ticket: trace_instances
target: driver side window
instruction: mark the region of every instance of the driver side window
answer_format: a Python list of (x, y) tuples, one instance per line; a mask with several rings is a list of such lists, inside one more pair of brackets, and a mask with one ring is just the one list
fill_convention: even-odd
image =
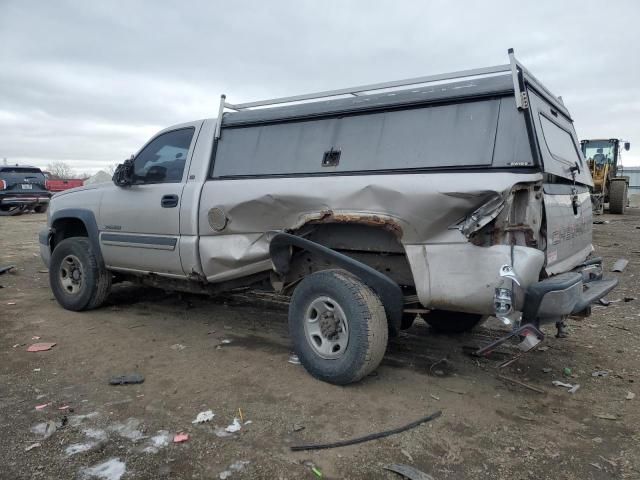
[(132, 178), (133, 184), (172, 183), (181, 183), (187, 155), (195, 129), (191, 127), (164, 133), (153, 140), (138, 154), (134, 161), (134, 170)]

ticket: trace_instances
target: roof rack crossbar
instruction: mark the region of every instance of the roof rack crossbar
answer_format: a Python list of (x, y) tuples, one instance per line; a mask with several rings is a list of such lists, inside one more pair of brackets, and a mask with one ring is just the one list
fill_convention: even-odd
[(502, 73), (509, 73), (511, 68), (510, 64), (468, 70), (464, 70), (450, 73), (433, 75), (366, 85), (299, 95), (238, 104), (225, 104), (226, 107), (237, 111), (256, 107), (296, 102), (301, 101), (318, 99), (343, 95), (361, 96), (363, 92), (428, 83), (447, 80), (469, 77), (474, 77)]

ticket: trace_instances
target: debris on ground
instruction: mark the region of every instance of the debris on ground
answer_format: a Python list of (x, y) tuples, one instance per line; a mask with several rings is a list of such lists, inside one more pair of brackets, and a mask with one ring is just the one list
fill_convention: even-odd
[(542, 372), (545, 373), (550, 373), (552, 370), (552, 368), (546, 367), (544, 368), (542, 368)]
[(16, 305), (16, 302), (12, 301), (8, 302), (7, 301), (7, 305), (12, 306)]
[(41, 443), (37, 442), (28, 446), (23, 450), (26, 452), (27, 452), (33, 449), (41, 446)]
[(598, 300), (598, 303), (603, 306), (609, 306), (611, 302), (605, 298), (603, 297)]
[(201, 423), (208, 422), (213, 419), (215, 415), (212, 411), (213, 410), (207, 410), (201, 412), (197, 414), (196, 418), (192, 421), (192, 424), (197, 424)]
[(135, 442), (141, 439), (146, 438), (142, 431), (139, 428), (141, 424), (140, 420), (133, 418), (129, 418), (123, 423), (117, 423), (110, 426), (108, 429), (116, 433), (120, 436)]
[(225, 431), (229, 433), (234, 433), (240, 430), (242, 426), (241, 425), (238, 418), (234, 418), (233, 423), (226, 427)]
[(382, 467), (386, 470), (388, 470), (398, 474), (410, 480), (434, 480), (433, 477), (415, 468), (408, 465), (402, 464), (393, 464)]
[(623, 272), (629, 262), (628, 260), (624, 258), (619, 258), (614, 264), (611, 270), (613, 272)]
[(145, 379), (144, 375), (137, 373), (133, 373), (131, 374), (127, 374), (117, 375), (110, 378), (109, 383), (111, 385), (139, 384), (143, 383)]
[(161, 449), (169, 445), (171, 437), (169, 432), (165, 430), (159, 430), (156, 435), (152, 436), (149, 440), (149, 445), (144, 448), (142, 452), (149, 453), (157, 453)]
[(629, 391), (626, 396), (625, 399), (628, 400), (633, 400), (635, 397), (636, 396), (635, 393)]
[(595, 219), (597, 220), (593, 220), (593, 224), (599, 225), (600, 224), (607, 224), (611, 223), (607, 220)]
[(42, 410), (51, 405), (52, 405), (52, 402), (48, 402), (48, 403), (37, 405), (35, 407), (36, 410)]
[(244, 469), (244, 467), (250, 463), (250, 461), (244, 461), (240, 460), (242, 461), (237, 461), (233, 463), (224, 471), (219, 474), (219, 478), (222, 480), (228, 479), (234, 472), (238, 472)]
[(177, 351), (181, 351), (187, 348), (185, 345), (177, 343), (178, 344), (174, 344), (169, 347), (173, 350)]
[(505, 375), (498, 375), (498, 378), (523, 387), (533, 391), (539, 393), (543, 394), (547, 392), (541, 389), (512, 378), (504, 376)]
[(88, 442), (86, 443), (80, 443), (69, 445), (65, 450), (66, 456), (70, 456), (88, 451), (98, 445), (96, 442)]
[(298, 355), (294, 354), (293, 354), (289, 356), (288, 363), (295, 365), (301, 365)]
[(62, 427), (64, 422), (62, 421), (49, 420), (49, 421), (37, 424), (29, 430), (33, 433), (42, 436), (43, 439), (46, 439), (52, 436), (58, 429)]
[(15, 268), (15, 265), (8, 265), (10, 266), (6, 266), (0, 267), (0, 275), (1, 275), (10, 271)]
[(38, 340), (42, 337), (39, 336), (32, 336), (31, 340)]
[(290, 447), (292, 451), (314, 450), (334, 448), (362, 443), (373, 440), (383, 438), (403, 432), (435, 419), (442, 415), (442, 411), (437, 411), (432, 414), (428, 415), (406, 425), (397, 428), (352, 439), (346, 440), (323, 444), (308, 444), (293, 446)]
[(294, 432), (296, 432), (301, 431), (305, 429), (305, 426), (298, 424), (294, 424), (292, 430)]
[(414, 460), (410, 453), (406, 450), (404, 449), (402, 449), (400, 450), (403, 455), (408, 458), (410, 462), (414, 462)]
[(34, 352), (47, 351), (52, 349), (56, 344), (57, 343), (48, 343), (44, 342), (46, 343), (37, 343), (30, 345), (27, 349), (28, 352)]
[(568, 390), (568, 393), (573, 394), (580, 388), (580, 384), (575, 384), (573, 387)]
[(220, 343), (225, 344), (229, 344), (233, 342), (229, 339), (224, 339), (220, 341), (222, 342)]
[(189, 434), (185, 433), (179, 433), (174, 436), (173, 441), (175, 443), (180, 443), (189, 440)]
[(626, 303), (630, 302), (635, 300), (635, 297), (625, 297), (624, 296), (623, 301)]
[(599, 370), (601, 371), (596, 371), (592, 372), (592, 377), (607, 377), (609, 374), (609, 372), (605, 370)]
[(618, 418), (616, 415), (610, 414), (594, 414), (594, 417), (607, 420), (618, 420)]
[(566, 376), (571, 376), (572, 374), (572, 369), (568, 367), (564, 367), (566, 368), (563, 368), (563, 374)]
[(573, 394), (580, 388), (580, 384), (572, 384), (563, 382), (561, 381), (555, 380), (551, 383), (555, 386), (566, 388), (568, 389), (568, 393)]
[(126, 465), (118, 458), (113, 458), (92, 467), (83, 468), (80, 472), (81, 478), (97, 478), (101, 480), (120, 480), (126, 471)]

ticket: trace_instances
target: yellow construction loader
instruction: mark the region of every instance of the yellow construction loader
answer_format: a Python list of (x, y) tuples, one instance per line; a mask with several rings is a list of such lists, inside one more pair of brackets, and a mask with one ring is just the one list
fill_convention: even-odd
[(586, 160), (593, 179), (593, 186), (591, 197), (594, 213), (599, 214), (604, 213), (605, 203), (609, 203), (609, 212), (615, 214), (623, 214), (628, 203), (629, 176), (624, 176), (620, 158), (621, 154), (620, 148), (621, 144), (627, 152), (630, 148), (630, 143), (617, 139), (590, 139), (581, 141), (581, 149)]

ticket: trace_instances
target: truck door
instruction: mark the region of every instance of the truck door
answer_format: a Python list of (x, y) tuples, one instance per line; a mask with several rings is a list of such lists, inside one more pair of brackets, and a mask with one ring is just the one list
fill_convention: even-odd
[(578, 140), (571, 120), (531, 90), (528, 92), (533, 122), (539, 147), (545, 175), (544, 190), (544, 202), (546, 226), (546, 270), (550, 275), (566, 271), (581, 263), (592, 252), (592, 211), (589, 188), (592, 184), (591, 176), (580, 150)]
[(188, 168), (201, 121), (168, 131), (162, 132), (145, 145), (136, 156), (134, 162), (133, 185), (124, 187), (112, 186), (105, 190), (102, 197), (99, 214), (100, 244), (105, 263), (108, 267), (121, 270), (150, 272), (172, 276), (184, 276), (179, 253), (180, 221), (180, 205)]

